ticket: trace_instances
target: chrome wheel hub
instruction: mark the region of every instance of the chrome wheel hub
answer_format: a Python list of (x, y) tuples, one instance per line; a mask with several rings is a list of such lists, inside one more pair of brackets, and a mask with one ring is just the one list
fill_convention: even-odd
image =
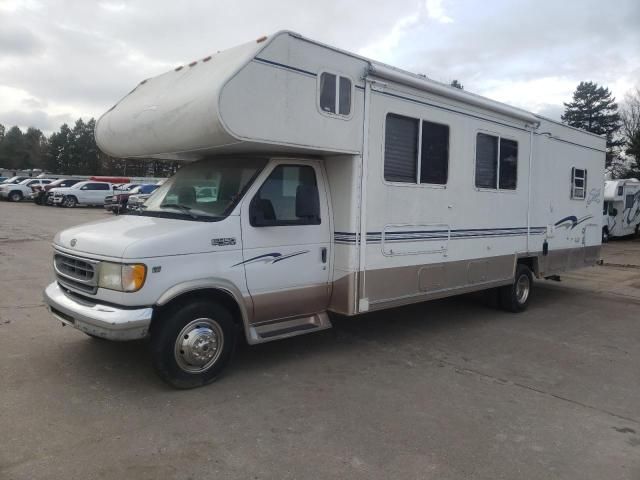
[(224, 339), (223, 333), (221, 327), (215, 320), (207, 318), (199, 318), (188, 323), (181, 331), (177, 337), (175, 343), (174, 354), (176, 362), (181, 369), (190, 373), (200, 373), (207, 370), (213, 366), (220, 356), (222, 350)]
[(516, 297), (519, 304), (524, 304), (527, 300), (530, 290), (530, 278), (526, 275), (521, 275), (518, 279), (516, 285)]

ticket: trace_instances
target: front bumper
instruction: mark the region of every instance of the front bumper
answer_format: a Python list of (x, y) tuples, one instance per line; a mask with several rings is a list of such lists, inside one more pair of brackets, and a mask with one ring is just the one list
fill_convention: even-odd
[(0, 190), (0, 198), (6, 199), (7, 197), (8, 199), (9, 192), (8, 190)]
[(123, 341), (145, 338), (148, 334), (153, 312), (151, 307), (128, 309), (98, 304), (65, 292), (57, 282), (53, 282), (44, 290), (44, 300), (53, 316), (64, 324), (71, 326), (86, 333), (110, 340)]

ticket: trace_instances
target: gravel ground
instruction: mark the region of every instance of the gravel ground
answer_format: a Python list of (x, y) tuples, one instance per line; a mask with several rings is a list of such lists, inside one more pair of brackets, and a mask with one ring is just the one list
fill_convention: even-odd
[(561, 282), (537, 282), (531, 306), (524, 314), (510, 314), (488, 307), (477, 295), (453, 298), (336, 321), (333, 330), (258, 346), (241, 348), (226, 376), (211, 386), (189, 391), (175, 391), (165, 386), (151, 370), (146, 342), (119, 344), (94, 340), (53, 320), (42, 305), (41, 291), (51, 279), (51, 239), (57, 230), (107, 215), (99, 209), (65, 209), (1, 202), (0, 207), (0, 479), (315, 479), (640, 479), (640, 241), (613, 241), (603, 249), (604, 265), (566, 275)]

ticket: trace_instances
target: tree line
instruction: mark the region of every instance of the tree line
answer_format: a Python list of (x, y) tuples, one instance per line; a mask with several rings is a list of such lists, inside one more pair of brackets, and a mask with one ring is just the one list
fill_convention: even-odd
[[(15, 170), (39, 169), (56, 174), (140, 176), (165, 177), (174, 173), (179, 167), (179, 162), (150, 159), (125, 159), (110, 157), (99, 150), (95, 142), (94, 133), (96, 121), (92, 118), (86, 122), (81, 118), (71, 127), (65, 123), (47, 138), (38, 128), (29, 127), (24, 133), (17, 125), (7, 129), (0, 123), (0, 168)], [(564, 112), (561, 118), (564, 123), (606, 137), (607, 147), (605, 166), (613, 178), (640, 178), (640, 89), (636, 89), (625, 97), (624, 107), (620, 109), (609, 89), (592, 82), (581, 82), (574, 91), (572, 100), (564, 104)], [(458, 80), (453, 80), (451, 86), (464, 89)]]
[(94, 134), (96, 120), (92, 118), (86, 122), (80, 117), (72, 127), (65, 123), (48, 137), (40, 129), (29, 127), (24, 133), (17, 125), (7, 129), (0, 123), (0, 168), (12, 171), (39, 169), (52, 174), (75, 175), (95, 175), (149, 177), (167, 177), (174, 173), (179, 166), (179, 162), (150, 159), (125, 159), (112, 157), (101, 152), (96, 145)]

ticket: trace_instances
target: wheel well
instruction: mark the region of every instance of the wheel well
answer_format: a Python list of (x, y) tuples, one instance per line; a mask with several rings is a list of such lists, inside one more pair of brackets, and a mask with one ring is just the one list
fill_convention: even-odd
[(539, 275), (538, 260), (536, 257), (525, 257), (523, 258), (519, 258), (517, 263), (520, 264), (527, 266), (536, 277)]
[(154, 308), (154, 313), (151, 328), (152, 329), (157, 318), (161, 317), (163, 313), (169, 310), (188, 303), (199, 300), (204, 300), (219, 303), (229, 310), (232, 315), (234, 321), (239, 328), (243, 329), (243, 318), (241, 309), (234, 297), (229, 293), (223, 290), (212, 288), (205, 288), (186, 292), (172, 299), (167, 303), (161, 306)]

